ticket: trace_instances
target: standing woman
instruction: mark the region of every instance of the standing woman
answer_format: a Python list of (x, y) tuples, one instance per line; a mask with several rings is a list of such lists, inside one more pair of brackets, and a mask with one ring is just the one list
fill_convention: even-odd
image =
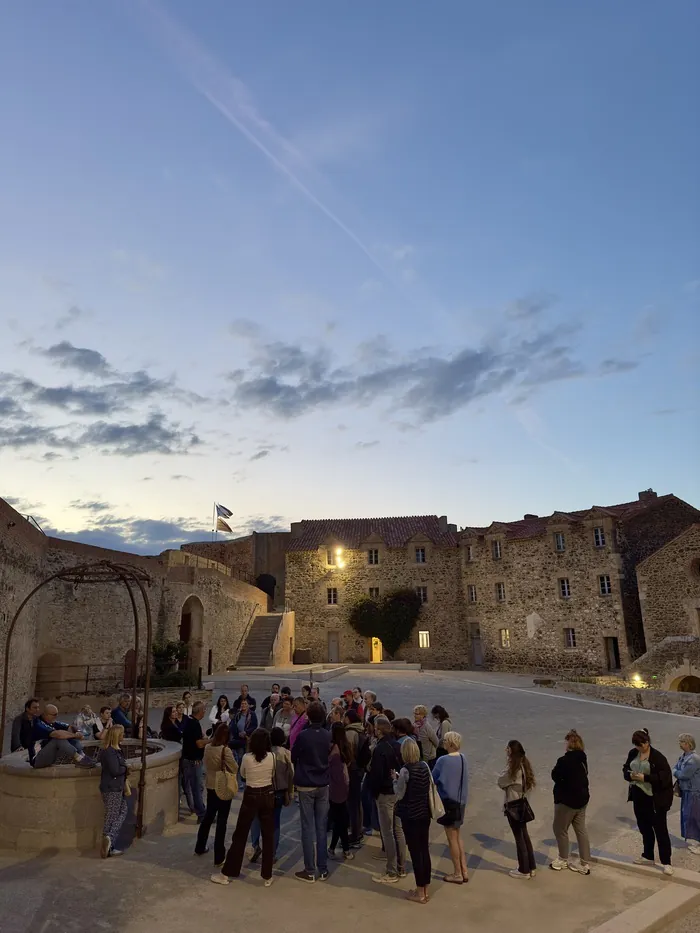
[(199, 828), (194, 853), (200, 855), (208, 853), (207, 843), (212, 824), (216, 821), (214, 848), (214, 866), (221, 866), (225, 858), (225, 836), (232, 800), (221, 800), (216, 793), (216, 774), (221, 771), (227, 771), (235, 775), (239, 771), (232, 752), (228, 745), (228, 724), (220, 722), (215, 729), (212, 741), (204, 749), (204, 765), (206, 773), (206, 811)]
[(673, 776), (678, 782), (681, 800), (681, 834), (686, 841), (690, 852), (695, 855), (700, 855), (700, 756), (696, 751), (696, 743), (694, 737), (689, 734), (681, 734), (678, 739), (682, 753), (673, 770)]
[(101, 766), (100, 789), (105, 810), (101, 851), (101, 858), (121, 856), (123, 852), (114, 847), (127, 814), (127, 803), (125, 795), (126, 779), (128, 772), (126, 761), (121, 749), (120, 744), (124, 736), (124, 727), (117, 724), (104, 731), (101, 748), (98, 754), (98, 761)]
[(438, 820), (445, 830), (453, 866), (453, 873), (444, 876), (444, 880), (450, 883), (461, 884), (468, 881), (466, 856), (460, 834), (460, 829), (463, 824), (468, 792), (468, 771), (465, 757), (461, 751), (462, 736), (454, 731), (448, 731), (443, 735), (444, 755), (437, 759), (433, 772), (434, 781), (445, 809), (445, 815)]
[(637, 824), (643, 840), (643, 855), (634, 860), (635, 864), (654, 864), (655, 842), (658, 847), (659, 857), (665, 875), (672, 875), (671, 856), (672, 849), (667, 824), (667, 815), (673, 803), (673, 780), (669, 763), (662, 753), (651, 746), (650, 735), (647, 729), (634, 731), (632, 738), (633, 746), (623, 767), (623, 776), (629, 783), (628, 801), (632, 801)]
[(438, 738), (433, 728), (428, 721), (427, 716), (427, 708), (423, 705), (417, 705), (414, 709), (414, 727), (416, 738), (421, 748), (423, 760), (427, 762), (432, 772), (436, 758), (436, 752), (439, 742)]
[(167, 706), (164, 710), (161, 724), (160, 735), (161, 739), (182, 744), (182, 733), (178, 718), (176, 706)]
[(230, 707), (228, 699), (226, 695), (221, 695), (211, 709), (209, 716), (209, 720), (215, 730), (217, 725), (221, 723), (228, 723), (230, 716)]
[[(354, 856), (350, 849), (348, 830), (349, 822), (348, 798), (349, 794), (349, 768), (352, 758), (350, 747), (342, 721), (337, 721), (332, 724), (331, 735), (331, 747), (329, 757), (329, 819), (332, 830), (331, 841), (328, 853), (329, 858), (336, 859), (336, 845), (340, 840), (344, 860), (352, 860)], [(342, 708), (338, 708), (338, 713), (342, 715)]]
[[(571, 729), (565, 737), (565, 754), (558, 759), (551, 775), (554, 782), (554, 813), (553, 830), (558, 846), (558, 856), (550, 865), (551, 869), (559, 871), (566, 867), (585, 875), (590, 875), (590, 844), (585, 822), (586, 816), (586, 809), (590, 799), (587, 758), (585, 753), (583, 740), (576, 730)], [(578, 846), (579, 861), (569, 859), (569, 827), (573, 827)]]
[(190, 691), (185, 691), (182, 696), (182, 701), (184, 705), (184, 715), (188, 717), (192, 717), (193, 703), (193, 699), (192, 695)]
[[(277, 852), (279, 845), (281, 830), (281, 815), (283, 807), (289, 806), (293, 798), (294, 788), (294, 766), (291, 759), (291, 753), (285, 746), (286, 741), (284, 731), (279, 727), (274, 726), (270, 733), (272, 752), (275, 759), (275, 770), (273, 781), (275, 799), (274, 820), (274, 850), (273, 865), (277, 860)], [(256, 816), (253, 822), (251, 832), (251, 841), (254, 850), (250, 860), (251, 864), (257, 862), (263, 852), (259, 842), (261, 833), (259, 820)]]
[(232, 716), (229, 721), (229, 743), (239, 768), (247, 747), (248, 739), (258, 727), (256, 713), (249, 709), (248, 700), (244, 698), (240, 704), (239, 711)]
[(430, 800), (430, 772), (425, 763), (420, 761), (420, 753), (417, 743), (411, 738), (401, 744), (401, 754), (403, 765), (398, 775), (392, 771), (393, 787), (398, 801), (396, 811), (401, 821), (416, 881), (416, 889), (408, 892), (407, 898), (415, 903), (426, 904), (429, 899), (428, 889), (430, 882), (432, 869), (429, 844), (429, 836), (431, 819)]
[(232, 841), (220, 873), (211, 875), (211, 882), (228, 885), (231, 877), (239, 877), (249, 832), (255, 817), (259, 818), (262, 835), (262, 863), (261, 874), (266, 888), (272, 884), (272, 869), (274, 853), (274, 819), (275, 797), (273, 785), (276, 758), (272, 755), (270, 734), (262, 728), (255, 730), (250, 738), (249, 750), (243, 757), (240, 769), (240, 775), (246, 785)]
[(452, 726), (448, 713), (444, 707), (439, 705), (434, 705), (431, 711), (431, 716), (438, 724), (435, 730), (438, 740), (438, 746), (436, 752), (438, 758), (448, 753), (445, 748), (444, 741), (447, 732), (452, 731)]
[(504, 791), (504, 810), (515, 840), (518, 860), (518, 868), (509, 872), (510, 877), (522, 879), (534, 878), (536, 873), (536, 861), (526, 822), (516, 819), (506, 805), (515, 801), (527, 798), (536, 785), (533, 769), (520, 742), (512, 739), (506, 747), (506, 767), (498, 779), (498, 784)]

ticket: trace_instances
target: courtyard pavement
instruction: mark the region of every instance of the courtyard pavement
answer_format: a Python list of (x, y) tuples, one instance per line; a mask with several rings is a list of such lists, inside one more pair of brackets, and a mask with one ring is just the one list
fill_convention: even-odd
[[(265, 890), (255, 867), (224, 889), (209, 883), (212, 855), (197, 859), (192, 853), (196, 826), (183, 822), (167, 837), (150, 836), (134, 843), (121, 859), (102, 861), (93, 853), (67, 856), (49, 852), (21, 860), (0, 852), (0, 928), (3, 933), (70, 933), (88, 928), (116, 933), (155, 931), (210, 933), (253, 925), (260, 932), (299, 933), (321, 927), (349, 933), (369, 924), (397, 931), (404, 924), (431, 922), (435, 929), (456, 922), (486, 933), (516, 928), (520, 933), (585, 933), (670, 883), (659, 874), (649, 877), (598, 866), (589, 877), (546, 869), (554, 850), (550, 770), (563, 749), (563, 735), (573, 726), (585, 737), (589, 758), (592, 796), (588, 821), (592, 845), (602, 854), (629, 857), (639, 854), (639, 841), (621, 772), (633, 729), (648, 726), (654, 744), (675, 762), (679, 731), (700, 732), (700, 723), (692, 718), (630, 709), (533, 688), (531, 678), (471, 672), (395, 672), (361, 670), (321, 686), (324, 700), (357, 683), (373, 691), (399, 715), (410, 713), (415, 703), (442, 703), (450, 713), (454, 727), (463, 734), (469, 769), (469, 801), (463, 835), (471, 872), (470, 884), (458, 888), (440, 880), (449, 867), (442, 829), (434, 824), (431, 836), (434, 876), (431, 902), (426, 908), (402, 901), (413, 879), (389, 887), (372, 884), (371, 877), (382, 865), (370, 857), (380, 847), (377, 837), (370, 838), (353, 863), (333, 865), (329, 882), (303, 886), (291, 876), (301, 867), (298, 818), (294, 805), (286, 811), (274, 886)], [(537, 818), (530, 828), (540, 869), (534, 881), (515, 881), (506, 874), (515, 864), (514, 844), (502, 813), (502, 795), (494, 781), (503, 766), (505, 743), (519, 737), (532, 761), (540, 784), (531, 801)], [(243, 674), (259, 703), (268, 692), (269, 682)], [(673, 863), (697, 870), (700, 862), (677, 847)], [(677, 805), (670, 819), (673, 845), (680, 848)], [(297, 674), (288, 684), (297, 689), (301, 682)], [(228, 828), (234, 829), (236, 804)]]

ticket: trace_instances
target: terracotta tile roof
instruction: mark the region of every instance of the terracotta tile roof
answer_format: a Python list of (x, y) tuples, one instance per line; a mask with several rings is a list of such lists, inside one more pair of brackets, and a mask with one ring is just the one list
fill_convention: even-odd
[(330, 540), (337, 540), (350, 549), (356, 549), (364, 541), (372, 535), (378, 535), (387, 547), (403, 547), (414, 535), (424, 535), (438, 547), (458, 547), (458, 535), (454, 532), (445, 532), (440, 529), (439, 520), (436, 515), (418, 516), (350, 519), (303, 520), (301, 534), (291, 539), (288, 550), (293, 551), (315, 550)]
[(559, 519), (563, 521), (574, 522), (582, 521), (590, 515), (597, 513), (607, 514), (620, 520), (625, 520), (650, 507), (674, 498), (671, 494), (647, 500), (640, 500), (608, 506), (593, 506), (589, 509), (566, 512), (556, 511), (550, 516), (530, 516), (521, 520), (510, 522), (495, 522), (487, 528), (473, 527), (465, 528), (461, 534), (465, 537), (474, 537), (490, 533), (502, 532), (506, 538), (511, 540), (535, 537), (546, 533), (547, 526), (550, 522)]

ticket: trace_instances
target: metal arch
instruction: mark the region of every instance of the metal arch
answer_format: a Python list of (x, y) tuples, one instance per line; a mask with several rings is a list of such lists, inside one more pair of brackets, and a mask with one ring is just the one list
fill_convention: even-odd
[[(133, 611), (135, 631), (135, 655), (138, 666), (139, 638), (139, 612), (132, 585), (138, 586), (143, 600), (146, 620), (146, 661), (143, 702), (144, 725), (141, 744), (141, 763), (136, 828), (136, 834), (139, 839), (143, 834), (143, 820), (146, 773), (147, 741), (147, 716), (150, 686), (150, 675), (152, 648), (152, 616), (145, 585), (150, 585), (151, 577), (145, 570), (134, 565), (117, 563), (109, 561), (100, 561), (92, 563), (66, 568), (48, 577), (32, 589), (19, 606), (12, 619), (5, 639), (2, 698), (0, 717), (0, 755), (4, 746), (5, 729), (9, 683), (9, 665), (11, 642), (17, 622), (24, 608), (41, 589), (57, 579), (74, 585), (121, 582), (126, 587)], [(135, 677), (133, 696), (134, 715), (137, 685)]]

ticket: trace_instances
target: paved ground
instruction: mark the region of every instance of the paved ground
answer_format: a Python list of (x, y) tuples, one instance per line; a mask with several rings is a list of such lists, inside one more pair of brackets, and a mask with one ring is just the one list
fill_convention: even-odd
[[(201, 859), (192, 856), (194, 826), (181, 824), (170, 837), (151, 837), (136, 843), (122, 859), (102, 862), (93, 855), (63, 857), (49, 853), (21, 862), (0, 856), (0, 927), (4, 933), (67, 933), (88, 927), (115, 933), (139, 933), (144, 930), (208, 933), (247, 923), (279, 933), (299, 933), (323, 924), (344, 933), (371, 922), (395, 929), (429, 913), (431, 923), (445, 925), (459, 919), (486, 933), (518, 928), (519, 933), (584, 933), (668, 883), (660, 875), (651, 879), (600, 867), (589, 877), (546, 869), (553, 851), (550, 769), (561, 751), (564, 733), (573, 726), (584, 736), (589, 754), (592, 791), (589, 822), (593, 845), (607, 854), (637, 854), (639, 846), (620, 771), (634, 728), (648, 726), (655, 744), (675, 761), (678, 732), (694, 730), (697, 720), (597, 703), (533, 689), (531, 679), (502, 675), (447, 672), (416, 674), (364, 671), (322, 686), (325, 699), (354, 682), (373, 690), (398, 714), (410, 713), (415, 702), (446, 705), (456, 728), (463, 733), (471, 780), (464, 836), (473, 880), (464, 888), (444, 884), (439, 878), (449, 867), (439, 827), (434, 827), (432, 851), (436, 876), (432, 902), (426, 909), (401, 901), (409, 882), (385, 889), (370, 882), (379, 864), (370, 857), (378, 842), (372, 838), (354, 863), (336, 866), (329, 883), (306, 887), (291, 877), (301, 858), (295, 809), (286, 812), (277, 880), (271, 889), (264, 889), (255, 870), (225, 889), (208, 884), (211, 855)], [(541, 870), (533, 882), (513, 881), (506, 873), (514, 864), (514, 846), (503, 817), (495, 775), (502, 769), (506, 740), (519, 737), (531, 757), (541, 784), (532, 801), (537, 818), (531, 830)], [(673, 854), (675, 863), (697, 869), (698, 863), (680, 849)], [(251, 691), (260, 700), (268, 691), (251, 675)], [(674, 846), (680, 846), (677, 809), (671, 819)], [(666, 933), (687, 933), (681, 925)]]

